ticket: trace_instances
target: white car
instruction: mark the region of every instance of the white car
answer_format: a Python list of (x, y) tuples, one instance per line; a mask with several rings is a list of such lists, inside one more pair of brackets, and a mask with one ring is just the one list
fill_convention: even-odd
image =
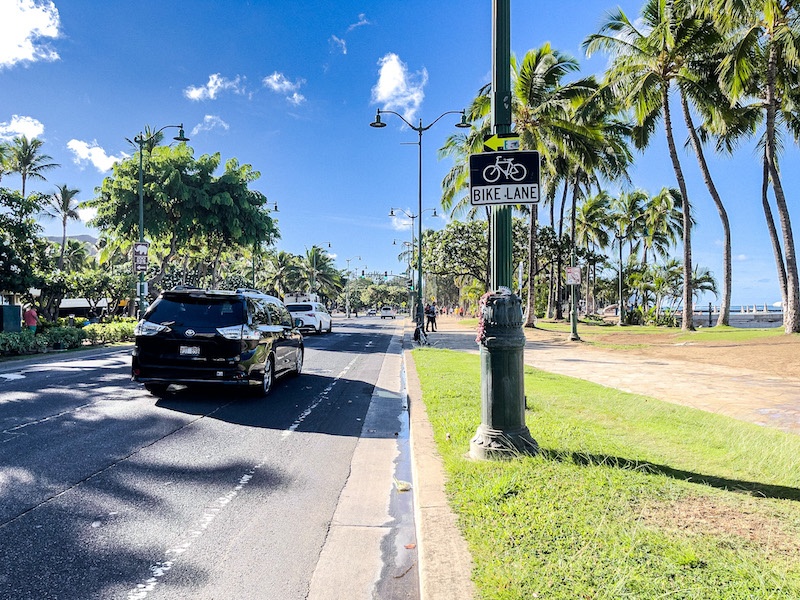
[(380, 315), (382, 319), (386, 318), (390, 318), (395, 319), (397, 314), (396, 308), (389, 306), (383, 306), (380, 311)]
[(332, 318), (325, 306), (318, 302), (304, 302), (300, 303), (292, 303), (285, 305), (294, 320), (299, 319), (303, 323), (298, 327), (302, 331), (313, 331), (319, 334), (324, 331), (329, 333), (332, 329)]

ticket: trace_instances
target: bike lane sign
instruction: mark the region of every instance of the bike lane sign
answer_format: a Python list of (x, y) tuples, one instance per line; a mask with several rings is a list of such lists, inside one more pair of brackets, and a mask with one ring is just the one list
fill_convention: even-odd
[(540, 163), (539, 153), (535, 151), (509, 151), (501, 152), (478, 153), (470, 155), (470, 201), (472, 205), (491, 205), (539, 203)]

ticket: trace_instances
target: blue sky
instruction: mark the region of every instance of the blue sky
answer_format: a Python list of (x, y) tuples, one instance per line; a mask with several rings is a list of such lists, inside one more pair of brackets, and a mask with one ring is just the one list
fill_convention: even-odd
[[(61, 183), (80, 189), (79, 200), (90, 199), (115, 160), (134, 153), (128, 141), (144, 128), (183, 123), (196, 157), (214, 151), (252, 165), (263, 175), (253, 186), (279, 205), (280, 249), (300, 254), (313, 244), (329, 248), (339, 266), (377, 271), (402, 272), (393, 240), (411, 240), (410, 220), (387, 216), (391, 207), (417, 213), (417, 135), (389, 114), (384, 129), (369, 128), (377, 108), (389, 108), (425, 125), (445, 111), (465, 109), (480, 87), (491, 80), (491, 0), (319, 1), (122, 0), (0, 0), (0, 140), (24, 133), (45, 140), (44, 150), (61, 166), (47, 173), (48, 182), (30, 182), (31, 188), (50, 193)], [(743, 147), (734, 159), (713, 159), (710, 165), (732, 221), (734, 262), (733, 305), (780, 301), (775, 265), (760, 204), (760, 165), (751, 147)], [(638, 15), (638, 1), (566, 0), (557, 3), (511, 0), (512, 51), (519, 56), (546, 41), (581, 60), (582, 74), (601, 73), (607, 61), (601, 54), (586, 60), (580, 47), (584, 37), (597, 30), (605, 12), (619, 5), (631, 16)], [(698, 224), (694, 231), (694, 261), (721, 277), (721, 226), (691, 154), (684, 150), (682, 157)], [(445, 117), (423, 135), (423, 207), (438, 207), (442, 179), (452, 164), (437, 160), (436, 153), (457, 122), (456, 115)], [(676, 182), (661, 136), (632, 169), (633, 185), (653, 193)], [(797, 220), (797, 180), (790, 172), (798, 153), (791, 147), (783, 160), (790, 206)], [(95, 233), (82, 223), (71, 222), (68, 234)], [(445, 222), (426, 213), (423, 226), (440, 228)], [(47, 235), (60, 235), (60, 224), (43, 220)], [(18, 176), (8, 175), (1, 185), (19, 187)]]

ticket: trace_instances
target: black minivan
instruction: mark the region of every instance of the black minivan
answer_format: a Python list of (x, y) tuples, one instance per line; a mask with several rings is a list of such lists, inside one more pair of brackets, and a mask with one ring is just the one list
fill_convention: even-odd
[(206, 290), (179, 286), (162, 293), (147, 310), (135, 328), (135, 345), (132, 356), (132, 379), (144, 383), (145, 388), (156, 396), (164, 396), (169, 385), (216, 384), (256, 387), (263, 396), (269, 394), (277, 377), (284, 374), (300, 374), (303, 364), (304, 349), (303, 338), (289, 312), (278, 298), (252, 290)]

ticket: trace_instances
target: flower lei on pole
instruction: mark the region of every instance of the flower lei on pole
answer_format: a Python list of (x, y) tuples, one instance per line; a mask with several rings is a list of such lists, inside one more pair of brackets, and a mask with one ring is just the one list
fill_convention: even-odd
[(479, 319), (477, 331), (476, 342), (481, 345), (485, 340), (485, 311), (489, 297), (494, 293), (491, 292), (487, 292), (480, 298), (479, 305)]

